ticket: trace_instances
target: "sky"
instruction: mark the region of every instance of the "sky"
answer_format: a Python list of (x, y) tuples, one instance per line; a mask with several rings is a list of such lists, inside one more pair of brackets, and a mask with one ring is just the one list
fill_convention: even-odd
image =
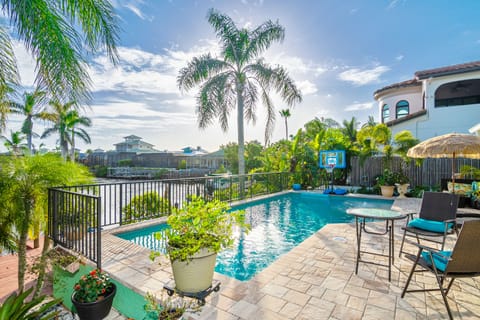
[[(375, 91), (385, 86), (413, 78), (416, 71), (480, 60), (480, 1), (466, 0), (274, 0), (111, 0), (118, 15), (121, 31), (118, 47), (120, 62), (115, 68), (102, 53), (88, 58), (88, 71), (93, 81), (91, 106), (85, 106), (85, 115), (92, 119), (93, 126), (86, 129), (92, 140), (90, 145), (77, 140), (77, 147), (82, 150), (93, 149), (114, 150), (114, 144), (124, 141), (123, 137), (133, 134), (139, 136), (159, 150), (179, 150), (187, 146), (199, 146), (213, 152), (222, 145), (237, 141), (236, 111), (229, 121), (229, 131), (223, 132), (217, 122), (205, 129), (199, 129), (195, 109), (195, 98), (198, 88), (183, 93), (179, 90), (176, 82), (179, 71), (194, 57), (207, 53), (219, 57), (219, 45), (212, 28), (205, 17), (209, 9), (214, 8), (231, 17), (239, 27), (253, 28), (268, 20), (277, 21), (286, 29), (283, 43), (275, 43), (262, 55), (268, 64), (284, 66), (302, 93), (303, 101), (291, 108), (291, 116), (288, 120), (289, 134), (294, 134), (307, 122), (315, 118), (332, 118), (340, 123), (354, 117), (363, 125), (371, 115), (379, 122), (378, 106), (373, 97)], [(23, 85), (26, 90), (33, 90), (34, 62), (20, 42), (14, 42)], [(257, 122), (245, 125), (245, 140), (264, 143), (265, 113), (263, 106), (257, 105)], [(275, 127), (271, 141), (277, 141), (285, 137), (285, 124), (277, 111), (288, 108), (273, 91), (271, 95), (277, 110)], [(6, 132), (19, 130), (23, 119), (10, 115)], [(56, 137), (43, 140), (34, 139), (34, 144), (55, 148)], [(35, 122), (34, 131), (40, 134), (49, 126)], [(6, 150), (1, 144), (0, 151)]]

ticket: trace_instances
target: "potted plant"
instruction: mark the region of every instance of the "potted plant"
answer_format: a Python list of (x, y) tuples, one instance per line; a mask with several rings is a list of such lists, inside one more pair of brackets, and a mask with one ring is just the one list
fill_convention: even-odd
[(116, 286), (109, 278), (108, 274), (99, 269), (94, 269), (87, 274), (83, 275), (74, 286), (74, 291), (71, 297), (71, 300), (80, 318), (86, 320), (103, 319), (108, 315), (112, 306), (113, 300), (116, 293)]
[(384, 169), (383, 174), (377, 177), (377, 185), (380, 186), (382, 196), (387, 197), (391, 197), (393, 196), (395, 180), (395, 176), (393, 172), (392, 171), (388, 169)]
[(407, 182), (409, 182), (409, 178), (403, 172), (399, 171), (394, 174), (395, 180), (395, 185), (399, 194), (399, 198), (405, 198), (405, 195), (408, 191), (408, 187), (411, 185)]
[[(231, 212), (228, 203), (217, 200), (207, 202), (201, 197), (193, 196), (189, 202), (185, 202), (183, 207), (174, 211), (168, 218), (167, 222), (170, 228), (164, 231), (167, 238), (167, 254), (170, 258), (176, 290), (186, 293), (197, 293), (205, 290), (212, 285), (213, 276), (217, 253), (234, 243), (233, 231), (236, 226), (248, 229), (244, 221), (244, 211)], [(161, 238), (162, 234), (157, 232), (156, 237)]]

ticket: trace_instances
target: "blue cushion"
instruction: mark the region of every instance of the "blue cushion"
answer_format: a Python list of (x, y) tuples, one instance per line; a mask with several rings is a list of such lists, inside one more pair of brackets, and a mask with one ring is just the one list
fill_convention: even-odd
[[(421, 218), (417, 218), (415, 219), (414, 219), (408, 223), (408, 227), (412, 227), (421, 229), (433, 232), (436, 232), (443, 233), (445, 228), (445, 223), (440, 221), (438, 221), (426, 220)], [(448, 226), (448, 230), (449, 229), (453, 228), (454, 224), (449, 222)]]
[(336, 195), (345, 195), (347, 192), (347, 190), (342, 188), (336, 188), (338, 189), (334, 189), (336, 190), (334, 191)]
[[(452, 252), (450, 251), (439, 251), (440, 255), (436, 253), (432, 253), (433, 258), (436, 269), (441, 271), (444, 272), (448, 263), (448, 257), (450, 257)], [(432, 262), (428, 251), (423, 251), (422, 254), (422, 258), (426, 261), (428, 265), (432, 266)]]

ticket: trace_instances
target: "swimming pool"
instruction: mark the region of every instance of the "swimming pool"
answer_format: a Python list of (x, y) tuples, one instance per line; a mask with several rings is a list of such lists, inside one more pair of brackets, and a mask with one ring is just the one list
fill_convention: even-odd
[[(249, 280), (256, 274), (264, 269), (279, 257), (289, 251), (328, 223), (345, 223), (351, 221), (352, 217), (346, 214), (347, 208), (360, 207), (391, 208), (393, 200), (371, 199), (337, 196), (331, 196), (309, 192), (295, 192), (272, 197), (247, 203), (233, 208), (235, 210), (243, 208), (246, 212), (246, 219), (252, 228), (248, 235), (238, 230), (234, 247), (223, 251), (218, 255), (215, 271), (239, 280)], [(116, 235), (120, 237), (150, 249), (165, 252), (165, 244), (155, 239), (153, 233), (167, 228), (166, 223)]]

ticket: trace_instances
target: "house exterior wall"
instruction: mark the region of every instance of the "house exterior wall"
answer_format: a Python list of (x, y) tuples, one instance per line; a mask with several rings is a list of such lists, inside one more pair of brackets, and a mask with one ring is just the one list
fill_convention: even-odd
[[(375, 97), (378, 102), (379, 117), (380, 123), (382, 120), (382, 108), (385, 103), (390, 106), (390, 117), (387, 123), (392, 131), (392, 136), (401, 131), (408, 130), (419, 140), (425, 140), (440, 135), (453, 132), (469, 134), (469, 129), (477, 124), (480, 118), (480, 104), (458, 105), (443, 107), (435, 107), (435, 94), (442, 85), (459, 81), (476, 79), (480, 79), (480, 71), (471, 71), (462, 73), (440, 76), (419, 80), (422, 85), (402, 88), (392, 88), (379, 93)], [(426, 113), (424, 114), (392, 123), (388, 122), (395, 120), (395, 104), (401, 100), (407, 100), (410, 105), (410, 114), (420, 111), (425, 107)]]

